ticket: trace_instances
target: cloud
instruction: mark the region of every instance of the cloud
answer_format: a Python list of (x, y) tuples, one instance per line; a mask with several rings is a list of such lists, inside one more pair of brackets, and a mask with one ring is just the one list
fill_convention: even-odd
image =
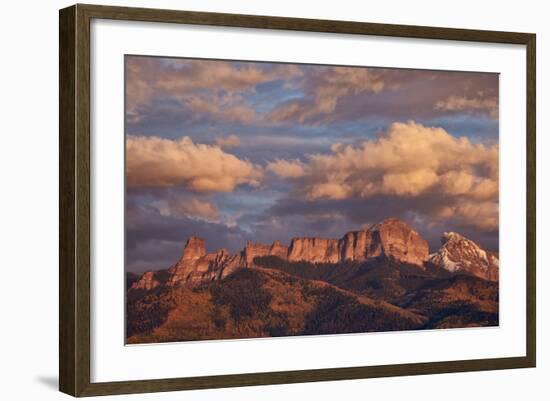
[[(491, 202), (479, 207), (481, 213), (472, 218), (475, 202), (468, 206), (459, 207), (460, 204), (465, 204), (466, 200), (442, 194), (427, 193), (417, 197), (409, 198), (390, 195), (379, 195), (366, 199), (361, 198), (339, 199), (319, 199), (313, 202), (308, 200), (291, 197), (280, 199), (271, 207), (260, 214), (243, 216), (238, 222), (241, 227), (244, 223), (251, 228), (255, 238), (267, 243), (277, 239), (287, 243), (292, 236), (322, 236), (334, 238), (340, 238), (345, 232), (377, 223), (389, 217), (396, 217), (407, 222), (417, 230), (429, 241), (432, 251), (439, 247), (441, 235), (444, 231), (454, 231), (459, 232), (489, 249), (498, 250), (498, 204)], [(461, 211), (449, 214), (444, 212), (459, 210)], [(467, 220), (464, 214), (470, 215)]]
[(417, 196), (430, 188), (437, 183), (438, 177), (434, 170), (427, 168), (420, 168), (409, 172), (390, 172), (383, 175), (381, 189), (381, 193), (398, 195), (401, 196)]
[(223, 121), (245, 123), (251, 122), (256, 118), (256, 114), (253, 108), (245, 104), (242, 97), (235, 95), (231, 96), (226, 94), (196, 93), (182, 93), (172, 96), (178, 99), (182, 104), (182, 108), (189, 109), (191, 113), (209, 115), (212, 119), (223, 122)]
[[(498, 202), (474, 202), (458, 197), (435, 193), (426, 193), (415, 197), (409, 198), (392, 195), (377, 195), (367, 199), (361, 198), (337, 199), (319, 199), (313, 202), (305, 199), (290, 197), (281, 199), (261, 216), (255, 217), (254, 234), (261, 228), (262, 235), (268, 238), (270, 226), (282, 238), (297, 235), (304, 236), (323, 235), (337, 238), (347, 231), (360, 228), (364, 225), (371, 225), (390, 217), (395, 217), (406, 221), (416, 229), (429, 241), (432, 251), (439, 247), (441, 235), (444, 231), (456, 231), (491, 249), (498, 250)], [(274, 220), (278, 225), (273, 225)]]
[(136, 105), (150, 101), (159, 92), (175, 95), (182, 93), (213, 87), (218, 91), (226, 91), (232, 93), (248, 89), (267, 79), (267, 73), (252, 66), (245, 66), (241, 68), (235, 68), (231, 62), (187, 59), (160, 59), (152, 57), (145, 57), (133, 56), (126, 59), (126, 92), (129, 108), (133, 109)]
[(340, 99), (351, 94), (355, 95), (366, 92), (377, 94), (387, 87), (380, 72), (375, 69), (347, 67), (330, 67), (322, 66), (314, 67), (310, 66), (300, 85), (306, 94), (303, 98), (286, 102), (273, 110), (268, 114), (267, 119), (273, 122), (293, 121), (303, 123), (312, 118), (327, 115), (333, 113)]
[(215, 204), (203, 198), (199, 198), (192, 196), (181, 196), (179, 197), (169, 197), (152, 203), (152, 206), (157, 209), (162, 216), (185, 217), (203, 219), (209, 221), (214, 221), (218, 220), (219, 214), (218, 210)]
[(434, 107), (436, 110), (458, 112), (464, 111), (474, 113), (480, 113), (487, 114), (494, 119), (498, 118), (498, 101), (497, 97), (492, 97), (484, 98), (482, 93), (477, 97), (469, 98), (465, 96), (450, 96), (444, 100), (437, 101)]
[(498, 230), (499, 224), (499, 208), (498, 203), (489, 201), (485, 202), (479, 202), (465, 201), (458, 204), (443, 207), (435, 212), (438, 217), (453, 221), (456, 223), (467, 222), (469, 226), (477, 228), (481, 230), (489, 231)]
[(282, 159), (278, 159), (274, 161), (267, 164), (266, 170), (271, 172), (283, 178), (296, 178), (303, 177), (306, 173), (306, 167), (303, 163), (298, 160), (289, 161)]
[(142, 56), (127, 56), (126, 61), (126, 118), (130, 126), (145, 124), (155, 119), (150, 112), (152, 108), (166, 107), (167, 101), (171, 102), (170, 109), (178, 115), (184, 114), (187, 124), (210, 122), (268, 126), (291, 124), (318, 125), (327, 123), (357, 121), (371, 118), (382, 120), (382, 124), (395, 120), (440, 118), (442, 116), (459, 114), (488, 115), (494, 119), (498, 116), (498, 74), (443, 71), (389, 69), (383, 68), (310, 65), (193, 59), (161, 58)]
[(493, 229), (498, 226), (498, 145), (489, 146), (471, 143), (466, 137), (456, 138), (441, 128), (427, 127), (413, 122), (392, 124), (377, 140), (367, 140), (355, 146), (338, 144), (333, 145), (330, 153), (308, 155), (306, 163), (296, 160), (277, 160), (269, 164), (267, 169), (277, 174), (280, 178), (291, 181), (294, 186), (294, 195), (311, 203), (323, 200), (370, 199), (384, 197), (401, 198), (414, 209), (412, 200), (419, 197), (438, 199), (425, 213), (440, 217), (449, 217), (451, 208), (458, 217), (485, 229)]
[(220, 137), (215, 140), (215, 143), (219, 146), (223, 148), (227, 148), (239, 146), (241, 142), (239, 136), (232, 134), (224, 137)]
[(172, 140), (157, 137), (127, 136), (126, 143), (126, 171), (127, 183), (129, 187), (146, 187), (150, 186), (165, 187), (181, 186), (190, 191), (199, 193), (220, 192), (231, 192), (239, 185), (246, 184), (254, 186), (259, 184), (262, 174), (260, 168), (245, 160), (240, 159), (217, 146), (195, 143), (188, 137)]
[[(359, 67), (307, 66), (301, 79), (296, 81), (296, 86), (303, 91), (303, 97), (282, 103), (267, 115), (267, 120), (278, 123), (288, 123), (316, 125), (327, 123), (357, 121), (369, 119), (381, 119), (385, 121), (434, 118), (463, 111), (472, 114), (471, 107), (477, 107), (475, 113), (496, 115), (497, 111), (494, 105), (498, 98), (498, 74), (444, 71), (412, 70)], [(451, 98), (472, 100), (469, 109), (460, 110), (456, 108), (457, 101), (448, 103), (450, 107), (454, 104), (454, 108), (446, 108), (441, 100)], [(441, 108), (434, 107), (440, 101)]]
[(161, 58), (136, 56), (131, 56), (126, 58), (126, 116), (129, 123), (138, 123), (144, 118), (142, 110), (156, 100), (162, 98), (169, 98), (178, 102), (182, 109), (187, 109), (196, 114), (206, 114), (219, 121), (249, 123), (257, 117), (254, 109), (246, 101), (245, 94), (254, 92), (257, 85), (279, 79), (289, 79), (302, 73), (296, 66), (281, 64), (267, 65), (263, 64), (213, 60)]
[(150, 206), (139, 206), (131, 199), (127, 202), (126, 215), (126, 270), (137, 272), (152, 270), (166, 269), (175, 263), (179, 258), (188, 237), (194, 235), (202, 237), (206, 240), (206, 247), (210, 252), (225, 248), (234, 253), (241, 249), (250, 237), (238, 227), (231, 227), (220, 223), (194, 219), (184, 216), (163, 216), (158, 209)]

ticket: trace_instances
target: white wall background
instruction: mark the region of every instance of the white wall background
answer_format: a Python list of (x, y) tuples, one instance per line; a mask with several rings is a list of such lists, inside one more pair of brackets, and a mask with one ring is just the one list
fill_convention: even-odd
[[(29, 399), (54, 400), (68, 398), (57, 392), (57, 355), (58, 225), (57, 221), (58, 161), (58, 70), (58, 9), (72, 4), (61, 0), (8, 2), (4, 5), (1, 24), (0, 101), (0, 284), (0, 395), (7, 400)], [(354, 0), (324, 1), (268, 0), (262, 1), (232, 0), (228, 1), (196, 0), (118, 1), (114, 3), (98, 0), (94, 3), (134, 6), (377, 22), (533, 32), (537, 33), (538, 149), (538, 367), (534, 369), (319, 383), (112, 397), (101, 399), (158, 400), (262, 400), (303, 399), (330, 400), (362, 400), (366, 398), (441, 400), (489, 399), (502, 400), (528, 399), (533, 401), (548, 399), (550, 391), (545, 380), (550, 374), (550, 349), (545, 342), (550, 322), (546, 311), (550, 305), (550, 295), (544, 290), (549, 277), (545, 269), (550, 259), (544, 251), (546, 242), (544, 226), (550, 224), (548, 176), (544, 171), (550, 171), (550, 138), (545, 134), (549, 129), (550, 120), (544, 111), (549, 108), (550, 32), (544, 2), (533, 0), (519, 2), (462, 0), (458, 2), (390, 0), (371, 4)]]

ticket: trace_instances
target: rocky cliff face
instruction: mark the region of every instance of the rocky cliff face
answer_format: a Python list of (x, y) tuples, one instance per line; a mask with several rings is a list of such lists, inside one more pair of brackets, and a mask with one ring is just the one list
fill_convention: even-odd
[(368, 253), (370, 257), (384, 256), (399, 262), (422, 266), (424, 261), (428, 258), (429, 252), (428, 243), (414, 230), (405, 223), (397, 219), (389, 219), (372, 227), (369, 231), (372, 236), (372, 241)]
[(148, 271), (143, 274), (131, 287), (132, 289), (137, 290), (144, 290), (149, 291), (157, 287), (161, 284), (159, 280), (156, 279), (156, 272)]
[(475, 243), (459, 234), (452, 232), (447, 232), (442, 235), (441, 242), (442, 246), (439, 250), (430, 256), (429, 261), (438, 266), (452, 272), (464, 271), (487, 280), (494, 281), (498, 281), (499, 271), (499, 261), (496, 254), (485, 250)]
[(188, 238), (182, 254), (181, 261), (193, 261), (201, 258), (205, 256), (206, 254), (205, 241), (201, 238), (193, 236)]
[(312, 263), (337, 263), (340, 261), (339, 252), (339, 241), (335, 239), (329, 239), (323, 238), (311, 237), (309, 238), (293, 238), (290, 245), (287, 258), (290, 262), (298, 261), (306, 261)]
[[(433, 264), (450, 271), (463, 270), (480, 277), (490, 280), (498, 280), (498, 259), (494, 254), (485, 251), (471, 241), (455, 233), (445, 233), (440, 250), (429, 256), (428, 243), (414, 230), (401, 220), (391, 218), (383, 221), (371, 227), (349, 232), (339, 239), (312, 237), (300, 237), (292, 239), (289, 246), (284, 245), (277, 241), (270, 245), (248, 242), (242, 251), (232, 256), (224, 248), (214, 253), (207, 253), (204, 240), (197, 237), (190, 237), (187, 241), (180, 260), (168, 270), (167, 286), (188, 285), (194, 286), (204, 282), (222, 279), (239, 269), (256, 267), (254, 261), (256, 257), (274, 256), (290, 262), (300, 262), (336, 264), (346, 261), (364, 262), (373, 259), (383, 258), (400, 263), (411, 265), (424, 269), (424, 263), (429, 260)], [(152, 272), (146, 272), (131, 288), (142, 289), (152, 289), (159, 285)]]
[(276, 241), (270, 245), (265, 245), (260, 243), (256, 243), (248, 242), (243, 250), (239, 255), (240, 259), (239, 260), (243, 268), (244, 267), (254, 267), (254, 258), (258, 257), (271, 256), (276, 256), (285, 259), (287, 258), (288, 248), (287, 246), (281, 244), (280, 241)]
[(210, 281), (220, 279), (224, 269), (232, 259), (231, 255), (225, 249), (221, 249), (214, 253), (207, 254), (204, 239), (196, 237), (190, 237), (185, 245), (182, 256), (178, 262), (168, 270), (169, 274), (167, 285), (172, 286), (183, 284), (188, 284), (195, 285), (206, 281)]
[(257, 243), (248, 242), (242, 252), (241, 251), (243, 262), (243, 267), (252, 267), (254, 258), (259, 257), (268, 256), (270, 253), (271, 246)]
[(293, 238), (288, 251), (288, 261), (305, 261), (313, 263), (337, 263), (345, 261), (365, 261), (372, 258), (385, 257), (399, 262), (422, 266), (424, 261), (428, 258), (429, 252), (428, 243), (414, 230), (405, 223), (397, 219), (388, 219), (378, 224), (358, 231), (347, 232), (340, 240), (318, 238), (314, 237), (308, 238)]
[(388, 219), (384, 221), (364, 230), (348, 232), (339, 242), (340, 256), (340, 261), (348, 260), (355, 261), (364, 261), (371, 258), (385, 257), (395, 261), (419, 266), (423, 267), (423, 262), (428, 258), (429, 252), (428, 243), (414, 230), (405, 223), (397, 219)]
[(288, 251), (288, 247), (280, 243), (281, 242), (277, 240), (271, 245), (270, 249), (269, 254), (273, 256), (276, 256), (283, 259), (287, 258)]
[(367, 259), (369, 250), (372, 242), (372, 237), (371, 233), (366, 228), (365, 230), (353, 231), (346, 233), (343, 238), (339, 242), (340, 258), (341, 260), (358, 261), (362, 261)]

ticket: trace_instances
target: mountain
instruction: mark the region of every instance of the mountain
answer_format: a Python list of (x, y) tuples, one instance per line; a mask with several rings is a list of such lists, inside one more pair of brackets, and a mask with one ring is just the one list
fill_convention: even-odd
[[(315, 237), (298, 237), (292, 239), (288, 247), (277, 241), (270, 245), (249, 242), (242, 251), (235, 255), (231, 255), (223, 248), (214, 253), (207, 253), (204, 240), (197, 237), (191, 237), (187, 240), (180, 260), (168, 270), (169, 277), (167, 285), (197, 285), (204, 282), (223, 279), (240, 267), (255, 267), (254, 260), (259, 257), (274, 256), (290, 262), (329, 263), (336, 264), (349, 261), (362, 262), (381, 258), (411, 265), (424, 269), (424, 262), (429, 258), (428, 243), (419, 234), (405, 223), (397, 219), (389, 219), (364, 230), (347, 232), (341, 239), (331, 239)], [(156, 273), (149, 272), (134, 284), (134, 288), (146, 288), (151, 289), (161, 283), (153, 278)]]
[(341, 239), (306, 238), (296, 238), (292, 239), (287, 255), (287, 259), (292, 262), (299, 261), (305, 261), (313, 263), (337, 263), (345, 261), (365, 261), (372, 258), (383, 257), (405, 263), (421, 266), (428, 255), (428, 243), (414, 230), (405, 223), (397, 219), (388, 219), (369, 228), (357, 231), (351, 231), (345, 234)]
[(196, 285), (206, 281), (223, 279), (238, 267), (243, 265), (238, 255), (232, 257), (225, 249), (221, 249), (214, 253), (207, 253), (203, 239), (196, 237), (190, 237), (185, 245), (182, 256), (178, 262), (168, 270), (169, 276), (167, 284), (173, 286), (184, 284)]
[(498, 306), (499, 295), (498, 286), (494, 281), (488, 281), (472, 275), (459, 274), (427, 282), (419, 288), (406, 294), (399, 299), (394, 300), (394, 304), (415, 313), (428, 317), (425, 328), (443, 328), (464, 327), (497, 326), (499, 321)]
[(280, 336), (406, 330), (422, 328), (428, 322), (425, 317), (383, 301), (376, 301), (338, 288), (322, 282), (299, 279), (278, 270), (252, 268), (239, 270), (225, 279), (196, 287), (181, 286), (176, 288), (158, 289), (135, 301), (128, 304), (127, 343), (161, 342), (231, 338), (265, 337)]
[(139, 274), (131, 272), (126, 272), (125, 275), (126, 287), (124, 288), (128, 289), (131, 288), (134, 283), (139, 280), (141, 276)]
[(495, 253), (484, 250), (474, 242), (454, 232), (447, 232), (442, 235), (441, 242), (442, 246), (437, 252), (431, 255), (428, 261), (451, 272), (466, 272), (485, 279), (493, 281), (498, 281), (498, 276), (499, 262), (498, 257)]
[(456, 233), (444, 233), (440, 249), (430, 255), (427, 243), (419, 233), (400, 220), (391, 218), (364, 229), (348, 232), (338, 239), (311, 237), (292, 238), (288, 246), (276, 241), (271, 244), (247, 243), (241, 251), (232, 256), (225, 248), (208, 254), (203, 238), (189, 237), (179, 260), (168, 269), (146, 272), (138, 278), (131, 274), (127, 275), (127, 341), (133, 343), (232, 338), (402, 330), (498, 325), (498, 255), (482, 248), (474, 242)]
[(420, 268), (416, 265), (408, 264), (385, 258), (375, 258), (362, 262), (348, 260), (336, 264), (330, 263), (314, 263), (303, 261), (293, 262), (272, 256), (255, 258), (255, 265), (259, 267), (270, 268), (283, 271), (294, 276), (310, 280), (323, 281), (352, 292), (375, 299), (382, 299), (390, 302), (420, 287), (431, 280), (449, 277), (454, 274), (430, 264)]

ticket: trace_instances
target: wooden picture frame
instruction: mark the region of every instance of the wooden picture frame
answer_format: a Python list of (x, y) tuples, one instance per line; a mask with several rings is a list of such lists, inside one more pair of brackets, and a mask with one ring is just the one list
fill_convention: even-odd
[[(60, 10), (59, 23), (60, 32), (59, 107), (60, 139), (60, 184), (59, 221), (60, 225), (59, 354), (59, 387), (62, 392), (75, 396), (84, 396), (198, 389), (352, 379), (535, 367), (536, 355), (535, 193), (535, 142), (536, 100), (535, 87), (536, 61), (535, 57), (536, 39), (535, 34), (352, 22), (228, 14), (87, 5), (79, 4)], [(517, 357), (374, 366), (242, 374), (94, 383), (90, 381), (91, 343), (90, 324), (90, 124), (90, 20), (100, 19), (173, 23), (233, 27), (400, 37), (526, 45), (527, 99), (526, 139), (527, 143), (527, 201), (526, 317), (526, 356)]]

